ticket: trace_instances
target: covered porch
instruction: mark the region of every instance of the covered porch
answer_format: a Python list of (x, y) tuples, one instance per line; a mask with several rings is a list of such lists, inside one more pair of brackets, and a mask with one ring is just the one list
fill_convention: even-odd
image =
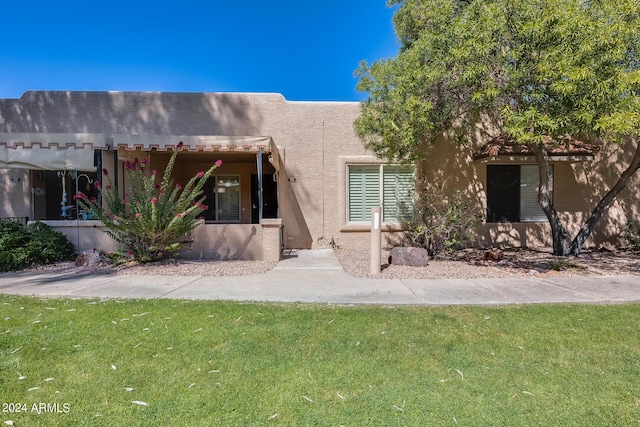
[[(117, 179), (125, 180), (126, 164), (146, 157), (148, 168), (157, 170), (160, 179), (174, 150), (178, 150), (178, 144), (182, 141), (182, 148), (176, 159), (171, 178), (175, 184), (184, 184), (199, 172), (207, 170), (219, 160), (223, 162), (205, 184), (203, 191), (207, 208), (203, 211), (203, 223), (187, 236), (192, 242), (189, 247), (181, 252), (181, 256), (188, 258), (234, 260), (279, 260), (284, 238), (280, 209), (280, 196), (279, 175), (281, 168), (279, 152), (271, 137), (239, 136), (183, 136), (113, 135), (114, 149), (114, 169), (117, 168)], [(119, 184), (122, 193), (126, 187), (126, 181)]]
[(223, 162), (204, 186), (207, 208), (203, 213), (204, 222), (187, 236), (192, 242), (190, 247), (182, 251), (181, 256), (190, 258), (215, 259), (279, 260), (284, 234), (280, 210), (280, 189), (279, 185), (280, 155), (271, 137), (237, 136), (185, 136), (74, 134), (2, 134), (0, 140), (0, 173), (13, 183), (11, 195), (5, 188), (3, 204), (0, 208), (0, 217), (28, 217), (30, 221), (38, 220), (47, 223), (67, 236), (79, 252), (96, 249), (118, 250), (116, 242), (103, 232), (101, 224), (79, 208), (73, 198), (78, 189), (91, 196), (96, 192), (93, 183), (106, 181), (103, 169), (124, 198), (127, 186), (125, 170), (128, 162), (146, 159), (149, 169), (156, 169), (160, 179), (173, 151), (182, 141), (183, 147), (176, 160), (172, 175), (173, 182), (184, 184), (200, 171), (207, 170), (219, 159)]

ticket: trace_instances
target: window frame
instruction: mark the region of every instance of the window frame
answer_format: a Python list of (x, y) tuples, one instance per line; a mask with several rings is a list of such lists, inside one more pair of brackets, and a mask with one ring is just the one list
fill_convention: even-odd
[[(87, 221), (94, 219), (91, 214), (82, 209), (74, 197), (77, 191), (84, 193), (87, 197), (94, 197), (100, 200), (100, 192), (96, 189), (95, 182), (100, 181), (98, 171), (80, 171), (73, 169), (63, 170), (30, 170), (31, 185), (34, 189), (39, 185), (44, 187), (37, 187), (44, 191), (40, 194), (34, 193), (32, 200), (34, 220), (44, 221), (71, 220)], [(62, 217), (61, 203), (63, 196), (63, 187), (66, 191), (66, 216)], [(38, 201), (36, 197), (43, 197)], [(66, 181), (64, 186), (62, 180)]]
[[(536, 182), (528, 181), (523, 181), (523, 177), (531, 177), (531, 174), (523, 174), (523, 168), (536, 168), (537, 173), (538, 164), (525, 163), (520, 164), (493, 164), (487, 165), (485, 181), (486, 185), (486, 204), (485, 208), (486, 218), (486, 223), (490, 224), (511, 223), (539, 223), (548, 221), (546, 216), (537, 202), (537, 198), (539, 183), (539, 176), (536, 174)], [(518, 168), (518, 175), (517, 182), (511, 186), (517, 191), (517, 201), (510, 201), (513, 205), (517, 205), (517, 220), (511, 220), (491, 219), (495, 215), (490, 215), (490, 211), (501, 211), (495, 208), (495, 198), (492, 192), (497, 190), (492, 190), (491, 177), (491, 169), (501, 167)], [(550, 175), (549, 173), (551, 200), (553, 201), (555, 195), (554, 190), (555, 169), (554, 165), (550, 165)], [(531, 208), (526, 209), (528, 201), (530, 207), (534, 202), (537, 207), (533, 214)], [(529, 185), (533, 185), (534, 191), (526, 191)], [(492, 199), (494, 204), (491, 207)]]
[[(217, 224), (228, 224), (241, 223), (242, 217), (242, 183), (240, 174), (221, 174), (217, 175), (211, 175), (211, 179), (213, 180), (213, 189), (214, 199), (213, 204), (208, 209), (213, 209), (214, 219), (207, 220), (206, 223)], [(238, 183), (237, 187), (238, 191), (238, 204), (237, 219), (231, 220), (219, 220), (219, 208), (220, 204), (219, 201), (218, 180), (225, 177), (234, 179), (235, 177)], [(208, 205), (207, 200), (205, 200), (203, 204)]]

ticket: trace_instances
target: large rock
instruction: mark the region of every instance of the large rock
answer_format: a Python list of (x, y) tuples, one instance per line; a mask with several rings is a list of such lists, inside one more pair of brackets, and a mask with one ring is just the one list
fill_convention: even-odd
[(429, 258), (427, 250), (422, 248), (412, 247), (395, 247), (390, 251), (389, 264), (398, 265), (422, 267), (427, 266)]

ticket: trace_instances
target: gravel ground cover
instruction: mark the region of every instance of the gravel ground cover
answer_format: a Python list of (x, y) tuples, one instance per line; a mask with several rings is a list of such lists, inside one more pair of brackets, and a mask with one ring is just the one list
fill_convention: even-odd
[[(395, 278), (423, 278), (427, 279), (458, 278), (464, 279), (485, 278), (525, 277), (543, 275), (569, 276), (608, 275), (633, 274), (640, 275), (640, 252), (624, 251), (584, 251), (579, 258), (570, 257), (566, 258), (554, 257), (548, 249), (515, 249), (502, 251), (503, 259), (499, 261), (483, 261), (484, 250), (468, 249), (445, 255), (436, 260), (431, 260), (426, 267), (397, 266), (386, 264), (389, 251), (383, 251), (382, 264), (382, 272), (375, 276), (370, 274), (370, 257), (368, 249), (336, 249), (335, 252), (347, 274), (358, 277)], [(153, 274), (158, 275), (234, 276), (261, 274), (273, 269), (277, 263), (257, 261), (213, 261), (173, 259), (143, 265), (131, 263), (114, 267), (98, 257), (94, 257), (78, 267), (75, 262), (64, 262), (49, 266), (38, 267), (30, 270), (64, 273), (122, 274), (137, 275)]]
[(583, 252), (579, 257), (554, 257), (548, 249), (515, 249), (502, 251), (503, 258), (499, 261), (491, 261), (483, 260), (485, 250), (467, 249), (444, 255), (436, 260), (431, 260), (426, 267), (411, 267), (385, 264), (390, 251), (383, 251), (382, 270), (379, 275), (370, 275), (370, 253), (368, 249), (338, 249), (336, 253), (346, 272), (358, 277), (397, 278), (417, 278), (434, 279), (455, 278), (459, 279), (521, 277), (545, 275), (568, 276), (640, 274), (640, 252), (597, 250)]
[(103, 259), (94, 259), (83, 265), (78, 265), (73, 261), (57, 263), (53, 265), (33, 267), (30, 271), (61, 273), (69, 274), (78, 273), (140, 275), (171, 275), (194, 276), (237, 276), (257, 274), (261, 274), (271, 270), (276, 266), (277, 262), (249, 261), (221, 261), (203, 260), (169, 259), (157, 262), (143, 264), (135, 263), (128, 263), (116, 266), (111, 265)]

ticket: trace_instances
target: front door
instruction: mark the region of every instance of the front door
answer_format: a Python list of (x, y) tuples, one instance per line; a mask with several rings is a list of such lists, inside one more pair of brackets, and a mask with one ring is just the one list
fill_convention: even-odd
[[(262, 174), (263, 198), (263, 218), (278, 218), (278, 194), (277, 183), (274, 179), (272, 174)], [(252, 223), (255, 224), (259, 223), (258, 194), (258, 174), (251, 174), (251, 189)]]

